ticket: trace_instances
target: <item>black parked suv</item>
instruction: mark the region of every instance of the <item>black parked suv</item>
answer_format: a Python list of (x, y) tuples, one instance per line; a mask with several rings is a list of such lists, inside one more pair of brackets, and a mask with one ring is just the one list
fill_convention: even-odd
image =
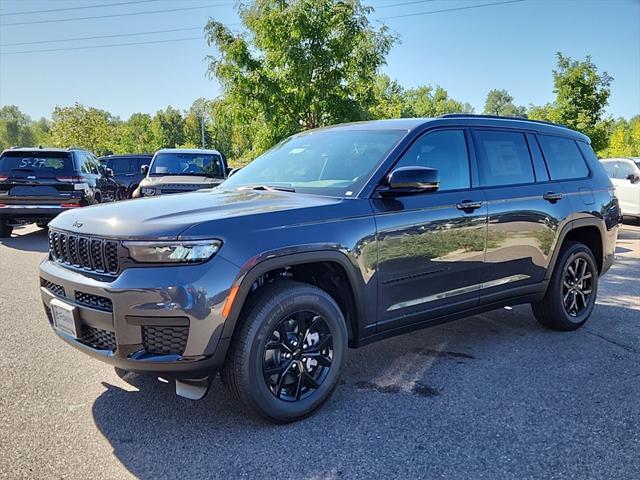
[(121, 194), (122, 198), (117, 199), (132, 198), (133, 193), (138, 187), (140, 183), (145, 176), (142, 172), (143, 167), (150, 165), (153, 155), (149, 154), (121, 154), (117, 155), (111, 155), (100, 157), (99, 160), (105, 167), (110, 168), (113, 173), (113, 179), (122, 187)]
[(97, 159), (91, 152), (79, 149), (25, 148), (15, 148), (2, 151), (0, 155), (0, 237), (9, 237), (15, 225), (35, 223), (43, 229), (50, 220), (63, 211), (102, 202), (111, 198), (117, 190), (117, 185), (110, 177), (110, 172), (101, 167)]
[(77, 210), (57, 217), (50, 227), (50, 256), (40, 265), (41, 295), (51, 325), (62, 339), (84, 352), (122, 369), (176, 379), (177, 394), (196, 399), (205, 395), (211, 379), (219, 370), (225, 387), (249, 410), (278, 423), (297, 420), (313, 412), (328, 398), (338, 383), (348, 350), (376, 340), (507, 305), (532, 303), (534, 316), (546, 327), (571, 331), (585, 324), (594, 307), (599, 279), (612, 265), (620, 215), (610, 180), (596, 158), (586, 136), (561, 126), (524, 120), (463, 115), (431, 119), (402, 119), (339, 125), (294, 135), (265, 153), (215, 189)]

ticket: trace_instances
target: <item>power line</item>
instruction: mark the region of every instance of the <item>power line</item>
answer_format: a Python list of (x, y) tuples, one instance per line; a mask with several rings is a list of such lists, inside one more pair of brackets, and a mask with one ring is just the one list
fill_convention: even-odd
[(38, 10), (34, 10), (21, 12), (1, 13), (0, 17), (34, 14), (47, 13), (66, 11), (86, 9), (106, 7), (125, 5), (135, 4), (156, 2), (161, 0), (136, 0), (134, 1), (130, 1), (114, 3), (93, 5), (82, 6), (61, 8), (56, 9)]
[(122, 17), (160, 13), (164, 13), (182, 11), (199, 9), (208, 8), (216, 6), (223, 6), (234, 5), (232, 2), (227, 4), (210, 4), (197, 6), (176, 8), (172, 9), (156, 10), (152, 11), (134, 12), (95, 16), (66, 18), (51, 20), (44, 20), (24, 22), (5, 23), (0, 25), (0, 27), (37, 24), (48, 23), (66, 22), (70, 21), (98, 19), (107, 18)]
[(376, 10), (382, 8), (390, 8), (394, 7), (410, 5), (417, 4), (429, 3), (435, 1), (439, 1), (437, 0), (416, 0), (412, 1), (399, 3), (387, 4), (378, 6), (374, 5), (370, 5)]
[[(186, 38), (172, 39), (150, 41), (113, 44), (108, 44), (88, 46), (70, 47), (65, 47), (49, 49), (30, 50), (13, 52), (0, 52), (0, 55), (6, 55), (39, 53), (78, 50), (140, 45), (153, 44), (201, 39), (204, 37), (190, 37)], [(393, 16), (381, 17), (374, 20), (382, 20), (400, 18), (412, 16), (435, 14), (470, 9), (522, 2), (526, 0), (509, 0), (505, 1), (438, 10)], [(33, 42), (26, 42), (22, 44), (39, 43), (51, 43), (56, 42), (88, 39), (109, 38), (123, 36), (129, 36), (159, 33), (166, 33), (180, 31), (199, 29), (203, 27), (192, 27), (189, 28), (150, 32), (138, 32), (123, 34), (119, 34), (104, 36), (99, 36), (49, 41)], [(5, 44), (1, 46), (15, 45), (21, 45), (21, 44)]]
[(27, 54), (30, 53), (49, 52), (66, 51), (88, 49), (94, 49), (114, 47), (153, 44), (168, 43), (184, 41), (199, 40), (203, 41), (203, 37), (187, 37), (183, 38), (151, 41), (114, 44), (95, 45), (91, 46), (70, 47), (50, 49), (33, 50), (29, 51), (7, 52), (0, 52), (0, 55)]
[(55, 43), (76, 41), (112, 38), (155, 34), (166, 33), (170, 33), (195, 30), (203, 30), (203, 26), (198, 27), (181, 28), (175, 29), (161, 30), (141, 32), (126, 33), (109, 35), (104, 35), (80, 37), (69, 38), (53, 40), (47, 40), (27, 42), (9, 43), (0, 44), (0, 47), (13, 46), (19, 46), (41, 44)]
[(414, 13), (383, 17), (376, 18), (376, 20), (385, 20), (417, 16), (448, 12), (464, 10), (484, 7), (522, 2), (526, 0), (509, 0), (507, 1), (498, 2), (483, 4), (475, 5), (453, 8)]

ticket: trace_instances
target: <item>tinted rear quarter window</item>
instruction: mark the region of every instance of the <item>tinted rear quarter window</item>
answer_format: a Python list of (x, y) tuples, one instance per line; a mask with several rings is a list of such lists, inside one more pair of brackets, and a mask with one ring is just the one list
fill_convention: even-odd
[(573, 139), (547, 135), (538, 135), (549, 173), (552, 180), (563, 180), (584, 178), (589, 175), (589, 170), (578, 146)]
[(637, 175), (637, 169), (635, 163), (631, 161), (620, 160), (618, 166), (617, 172), (616, 174), (616, 178), (621, 179), (627, 179), (629, 175)]
[(519, 132), (476, 130), (474, 134), (476, 141), (478, 153), (480, 179), (482, 186), (499, 186), (532, 183), (535, 179), (531, 158), (524, 134)]

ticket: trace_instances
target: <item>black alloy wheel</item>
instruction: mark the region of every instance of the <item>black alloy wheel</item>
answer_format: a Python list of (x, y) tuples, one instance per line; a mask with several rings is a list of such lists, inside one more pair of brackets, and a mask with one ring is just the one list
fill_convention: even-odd
[(298, 401), (307, 397), (317, 390), (328, 375), (332, 365), (333, 349), (333, 341), (331, 333), (323, 317), (316, 312), (306, 310), (297, 312), (292, 315), (288, 315), (279, 322), (274, 329), (264, 349), (263, 366), (263, 374), (270, 391), (279, 399), (287, 401)]
[(580, 317), (585, 310), (589, 307), (593, 290), (593, 273), (586, 259), (581, 257), (576, 257), (572, 262), (567, 265), (565, 269), (562, 289), (563, 301), (563, 305), (568, 315), (573, 318)]

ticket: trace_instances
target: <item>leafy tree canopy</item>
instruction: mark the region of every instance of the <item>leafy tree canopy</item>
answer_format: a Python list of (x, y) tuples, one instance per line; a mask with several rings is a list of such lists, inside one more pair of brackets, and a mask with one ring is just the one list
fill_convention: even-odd
[(513, 97), (505, 90), (492, 89), (488, 92), (484, 107), (483, 114), (516, 117), (527, 117), (526, 107), (520, 106), (516, 106), (513, 102)]

